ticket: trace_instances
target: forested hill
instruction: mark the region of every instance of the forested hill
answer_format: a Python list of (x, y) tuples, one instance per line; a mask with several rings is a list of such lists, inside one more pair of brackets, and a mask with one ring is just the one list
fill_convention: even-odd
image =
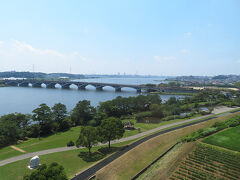
[(48, 73), (34, 72), (19, 72), (13, 71), (9, 71), (7, 72), (0, 72), (0, 78), (8, 78), (12, 77), (19, 78), (53, 78), (66, 77), (74, 79), (78, 79), (86, 77), (85, 76), (80, 74), (76, 74), (60, 73), (52, 73), (46, 74)]

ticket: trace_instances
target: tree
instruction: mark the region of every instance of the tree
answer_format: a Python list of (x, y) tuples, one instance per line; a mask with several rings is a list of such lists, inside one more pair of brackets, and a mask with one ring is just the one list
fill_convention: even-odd
[(90, 105), (90, 101), (84, 100), (83, 101), (79, 101), (73, 110), (71, 116), (71, 118), (75, 125), (87, 125), (90, 120), (93, 119), (94, 116), (96, 112), (96, 109), (92, 106)]
[(17, 141), (21, 139), (23, 140), (27, 135), (27, 128), (29, 124), (30, 119), (29, 115), (26, 115), (18, 113), (5, 115), (1, 117), (0, 118), (0, 137), (1, 135), (0, 142), (0, 146), (3, 146), (16, 143)]
[(152, 116), (155, 117), (160, 118), (160, 119), (164, 117), (163, 111), (161, 105), (153, 104), (150, 106), (151, 113), (152, 111)]
[(236, 81), (235, 86), (240, 89), (240, 81), (238, 82), (237, 83)]
[(108, 146), (110, 150), (110, 141), (113, 140), (118, 139), (122, 137), (125, 131), (124, 127), (120, 119), (111, 117), (113, 118), (109, 118), (102, 120), (100, 127), (98, 129), (100, 137), (101, 142), (108, 142)]
[(67, 113), (67, 109), (65, 105), (61, 103), (59, 103), (55, 104), (52, 108), (53, 119), (57, 124), (57, 130), (60, 131), (66, 130), (69, 129), (69, 125), (67, 119), (66, 121)]
[(24, 180), (68, 180), (66, 173), (64, 170), (63, 166), (59, 165), (59, 164), (55, 162), (53, 163), (52, 163), (48, 166), (45, 164), (40, 165), (36, 171), (34, 171), (29, 175), (25, 175), (23, 179)]
[(34, 110), (33, 111), (32, 119), (35, 121), (37, 121), (40, 126), (40, 131), (41, 135), (45, 135), (51, 133), (53, 129), (53, 121), (51, 109), (45, 104), (40, 104), (39, 107)]
[(88, 148), (89, 152), (89, 155), (91, 155), (91, 149), (93, 145), (97, 144), (98, 140), (98, 136), (97, 129), (94, 127), (90, 126), (86, 126), (81, 129), (79, 137), (76, 142), (76, 146), (78, 147), (82, 146)]

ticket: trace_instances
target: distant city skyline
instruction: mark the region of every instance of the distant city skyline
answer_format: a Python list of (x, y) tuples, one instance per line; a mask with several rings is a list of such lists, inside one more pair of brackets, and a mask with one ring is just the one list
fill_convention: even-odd
[(200, 1), (182, 0), (165, 1), (161, 0), (131, 0), (113, 1), (107, 0), (99, 1), (95, 0), (91, 1), (43, 0), (39, 1), (21, 0), (1, 1), (0, 12), (0, 71), (28, 71), (52, 73), (57, 72), (80, 74), (127, 74), (169, 76), (194, 75), (212, 76), (222, 74), (240, 74), (240, 10), (240, 0), (204, 0)]

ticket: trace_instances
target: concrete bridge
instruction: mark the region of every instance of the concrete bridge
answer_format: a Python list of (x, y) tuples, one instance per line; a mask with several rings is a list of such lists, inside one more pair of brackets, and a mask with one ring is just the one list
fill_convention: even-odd
[(141, 85), (136, 85), (120, 84), (106, 83), (88, 82), (84, 82), (66, 81), (59, 80), (59, 81), (39, 80), (30, 79), (28, 80), (3, 80), (2, 82), (7, 86), (26, 87), (36, 87), (40, 88), (44, 86), (46, 86), (46, 88), (56, 88), (57, 84), (59, 87), (60, 85), (62, 89), (70, 89), (70, 86), (73, 85), (77, 86), (78, 88), (83, 90), (87, 87), (86, 86), (90, 85), (96, 88), (96, 90), (103, 90), (103, 87), (110, 86), (108, 87), (112, 87), (116, 90), (114, 91), (121, 91), (122, 88), (132, 88), (136, 90), (137, 92), (148, 91), (148, 92), (153, 91), (159, 91), (163, 92), (166, 90), (163, 88), (152, 87)]

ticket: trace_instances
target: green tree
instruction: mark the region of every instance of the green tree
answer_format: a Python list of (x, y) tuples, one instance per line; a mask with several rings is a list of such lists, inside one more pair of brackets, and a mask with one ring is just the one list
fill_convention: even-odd
[(27, 135), (27, 129), (30, 121), (30, 117), (31, 116), (18, 113), (14, 113), (6, 115), (0, 117), (0, 137), (1, 135), (0, 142), (0, 146), (3, 146), (16, 143), (18, 139), (19, 140), (22, 139), (23, 141)]
[(45, 164), (40, 165), (36, 171), (34, 171), (29, 175), (25, 175), (23, 178), (23, 180), (68, 180), (66, 173), (64, 170), (63, 166), (59, 165), (59, 164), (55, 162), (53, 163), (52, 163), (48, 166)]
[(67, 109), (65, 105), (61, 103), (59, 103), (55, 104), (52, 108), (53, 119), (57, 124), (57, 130), (60, 131), (66, 130), (70, 128), (69, 119), (67, 121), (66, 117), (67, 119)]
[(96, 109), (92, 106), (90, 105), (90, 101), (84, 100), (83, 101), (79, 101), (73, 110), (71, 114), (71, 118), (74, 124), (77, 125), (87, 125), (90, 120), (92, 120), (96, 112)]
[(235, 86), (240, 89), (240, 81), (238, 82), (237, 83), (236, 81)]
[(123, 137), (123, 135), (125, 131), (124, 127), (120, 119), (111, 117), (112, 118), (109, 118), (102, 120), (101, 124), (98, 129), (100, 137), (101, 142), (108, 142), (108, 146), (110, 150), (110, 144), (111, 140), (119, 139), (119, 138)]
[(91, 149), (93, 145), (97, 144), (98, 140), (98, 133), (96, 128), (91, 126), (86, 126), (81, 129), (79, 137), (76, 142), (76, 146), (78, 147), (82, 146), (88, 148), (89, 152), (89, 155), (91, 155)]
[(33, 112), (32, 119), (38, 123), (40, 127), (40, 134), (43, 135), (50, 134), (54, 128), (54, 122), (52, 117), (52, 113), (50, 107), (49, 107), (45, 104), (40, 104), (38, 108), (34, 109)]
[(160, 119), (164, 117), (163, 111), (161, 105), (153, 104), (150, 106), (150, 111), (152, 112), (152, 116), (155, 117), (160, 118)]

